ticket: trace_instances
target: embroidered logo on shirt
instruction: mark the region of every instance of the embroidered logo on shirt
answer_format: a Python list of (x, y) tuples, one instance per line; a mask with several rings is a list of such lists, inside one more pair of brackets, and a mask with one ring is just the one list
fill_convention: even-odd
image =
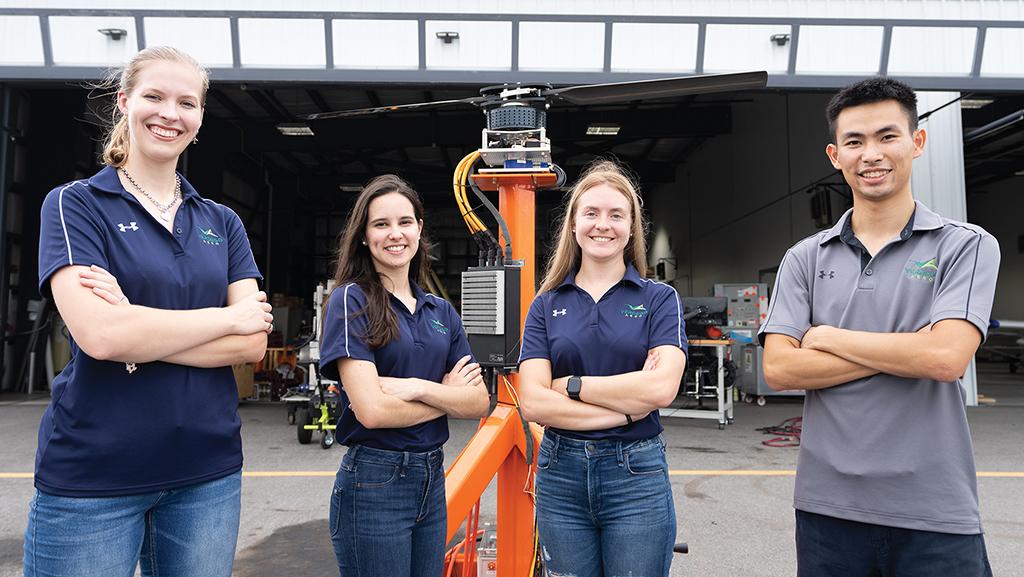
[(567, 314), (567, 309), (563, 308), (564, 309), (553, 309), (552, 311), (552, 315), (553, 317), (564, 316)]
[(833, 270), (826, 270), (822, 269), (818, 271), (817, 276), (820, 279), (824, 279), (826, 278), (831, 279), (835, 278), (836, 272)]
[(625, 304), (626, 308), (621, 311), (623, 315), (628, 318), (642, 318), (648, 314), (648, 310), (646, 309), (644, 304), (635, 305)]
[(924, 261), (909, 260), (904, 271), (906, 278), (913, 280), (921, 280), (927, 282), (934, 282), (936, 274), (938, 270), (937, 261), (937, 257), (932, 258)]
[(137, 222), (133, 221), (126, 225), (120, 222), (117, 226), (119, 230), (123, 233), (129, 231), (136, 231), (140, 229), (137, 225)]
[(443, 335), (447, 335), (449, 332), (449, 328), (447, 327), (441, 322), (435, 319), (431, 319), (430, 324), (431, 328), (436, 332)]
[(214, 233), (212, 228), (205, 229), (207, 230), (200, 229), (199, 234), (202, 241), (203, 242), (210, 245), (217, 246), (221, 245), (225, 240)]

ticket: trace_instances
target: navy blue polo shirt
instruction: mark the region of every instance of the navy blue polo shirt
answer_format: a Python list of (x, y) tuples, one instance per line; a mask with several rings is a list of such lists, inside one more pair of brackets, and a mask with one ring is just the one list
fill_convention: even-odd
[[(349, 358), (373, 362), (379, 376), (402, 378), (419, 378), (439, 383), (461, 357), (472, 354), (458, 314), (448, 301), (424, 292), (415, 282), (411, 287), (416, 300), (415, 312), (411, 313), (397, 297), (389, 295), (390, 305), (396, 316), (400, 333), (398, 338), (377, 349), (370, 348), (363, 340), (368, 324), (368, 316), (363, 312), (367, 301), (363, 291), (355, 282), (336, 287), (330, 297), (324, 323), (320, 363), (322, 374), (328, 378), (341, 381), (337, 364), (340, 359)], [(344, 409), (339, 419), (336, 434), (339, 442), (349, 446), (357, 444), (380, 449), (397, 451), (426, 452), (440, 447), (447, 441), (449, 433), (446, 415), (412, 426), (400, 428), (367, 429), (358, 421), (354, 412), (348, 409), (350, 404), (342, 381), (341, 405)]]
[[(607, 376), (642, 370), (649, 350), (662, 345), (673, 345), (687, 351), (687, 342), (679, 297), (671, 286), (641, 277), (632, 265), (628, 265), (623, 279), (611, 288), (595, 303), (592, 297), (575, 283), (575, 272), (569, 274), (559, 286), (536, 297), (531, 306), (525, 324), (519, 363), (536, 357), (551, 361), (552, 379), (574, 375), (587, 376)], [(551, 428), (559, 434), (578, 439), (626, 441), (646, 439), (660, 434), (662, 428), (657, 411), (653, 411), (648, 416), (629, 425), (594, 431), (573, 431)]]
[[(237, 410), (237, 391), (231, 368), (197, 368), (162, 362), (141, 363), (133, 373), (127, 372), (125, 363), (92, 359), (72, 339), (70, 362), (53, 382), (52, 401), (40, 422), (34, 486), (47, 493), (77, 497), (129, 495), (180, 487), (211, 480), (236, 472), (242, 465), (240, 422)], [(204, 198), (182, 177), (183, 200), (175, 215), (173, 233), (166, 230), (120, 183), (115, 169), (107, 167), (88, 180), (75, 181), (52, 190), (42, 204), (39, 251), (39, 290), (48, 295), (51, 276), (62, 267), (98, 265), (111, 272), (132, 304), (162, 309), (191, 309), (226, 306), (229, 283), (248, 278), (260, 278), (241, 220), (231, 209)]]

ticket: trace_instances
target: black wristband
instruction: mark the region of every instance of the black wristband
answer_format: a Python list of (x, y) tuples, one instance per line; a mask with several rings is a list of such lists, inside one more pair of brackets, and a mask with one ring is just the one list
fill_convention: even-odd
[(567, 396), (576, 401), (580, 401), (580, 395), (582, 384), (582, 379), (578, 376), (574, 375), (569, 377), (566, 387)]
[(629, 414), (625, 414), (624, 416), (625, 416), (627, 422), (627, 426), (630, 425), (632, 425), (634, 421), (633, 420)]

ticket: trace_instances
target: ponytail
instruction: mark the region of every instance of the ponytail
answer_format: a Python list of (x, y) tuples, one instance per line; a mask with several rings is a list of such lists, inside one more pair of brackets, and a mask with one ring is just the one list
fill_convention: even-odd
[(102, 155), (102, 162), (107, 165), (116, 168), (123, 166), (127, 160), (129, 152), (130, 141), (127, 116), (123, 115), (115, 106), (115, 111), (114, 116), (116, 119), (106, 138)]

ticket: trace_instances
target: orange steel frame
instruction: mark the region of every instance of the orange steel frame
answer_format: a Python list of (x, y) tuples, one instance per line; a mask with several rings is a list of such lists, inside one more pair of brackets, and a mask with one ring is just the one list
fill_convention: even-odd
[[(446, 494), (448, 514), (447, 540), (450, 541), (496, 473), (498, 477), (497, 497), (497, 577), (525, 577), (529, 571), (534, 557), (534, 514), (533, 501), (527, 492), (532, 466), (526, 461), (527, 447), (525, 434), (512, 396), (499, 381), (497, 406), (446, 473)], [(499, 209), (508, 226), (513, 248), (513, 259), (523, 260), (520, 289), (520, 330), (535, 294), (535, 190), (555, 187), (556, 176), (550, 172), (506, 174), (481, 174), (470, 176), (482, 190), (499, 192)], [(531, 463), (535, 463), (536, 451), (541, 439), (542, 429), (531, 423), (530, 432), (534, 440)], [(512, 374), (507, 376), (513, 388), (518, 392), (518, 375)], [(466, 534), (471, 547), (475, 547), (472, 536)]]

